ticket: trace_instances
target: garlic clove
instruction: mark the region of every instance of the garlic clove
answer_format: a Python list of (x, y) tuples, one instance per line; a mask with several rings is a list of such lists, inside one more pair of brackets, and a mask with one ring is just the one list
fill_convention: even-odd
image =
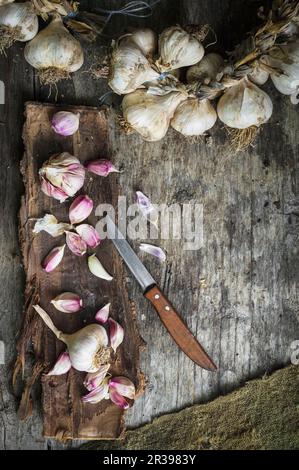
[(120, 396), (126, 397), (130, 399), (134, 399), (135, 397), (136, 392), (135, 387), (132, 381), (129, 379), (125, 377), (121, 376), (117, 377), (114, 377), (109, 380), (109, 388), (111, 388), (117, 392)]
[(87, 374), (84, 381), (84, 385), (87, 389), (87, 390), (91, 391), (95, 389), (101, 385), (105, 378), (107, 374), (110, 367), (110, 364), (106, 364), (102, 366), (101, 366), (97, 372)]
[(107, 322), (109, 316), (110, 308), (111, 303), (108, 303), (97, 312), (95, 316), (95, 320), (102, 324), (108, 323)]
[(99, 245), (101, 241), (98, 233), (95, 228), (90, 225), (86, 224), (82, 224), (76, 227), (76, 231), (89, 247), (94, 248), (95, 248)]
[(111, 172), (115, 172), (119, 173), (120, 171), (113, 165), (111, 161), (103, 159), (97, 159), (99, 160), (95, 160), (87, 162), (86, 166), (86, 170), (97, 175), (105, 177), (109, 175)]
[(86, 253), (87, 249), (87, 245), (85, 241), (77, 234), (73, 232), (66, 231), (66, 243), (69, 249), (77, 256), (82, 256)]
[(129, 404), (128, 403), (123, 396), (118, 393), (115, 389), (111, 388), (109, 390), (109, 396), (111, 401), (120, 408), (125, 410), (129, 408)]
[(120, 39), (120, 45), (122, 46), (132, 44), (136, 45), (141, 51), (145, 57), (152, 57), (157, 47), (157, 37), (155, 33), (151, 29), (147, 28), (143, 28), (135, 31), (131, 33), (127, 34)]
[(176, 110), (171, 121), (171, 126), (180, 133), (186, 136), (192, 136), (203, 135), (205, 132), (213, 127), (217, 120), (217, 113), (208, 99), (200, 100), (196, 98), (189, 98), (189, 99), (181, 103)]
[(135, 196), (136, 194), (136, 201), (138, 208), (142, 215), (154, 225), (157, 226), (157, 225), (159, 218), (159, 214), (157, 210), (150, 200), (145, 194), (140, 191), (136, 191)]
[(188, 83), (199, 82), (203, 84), (208, 84), (212, 81), (215, 80), (218, 75), (223, 71), (224, 65), (224, 61), (222, 57), (218, 54), (214, 53), (206, 54), (198, 64), (194, 65), (187, 70), (186, 77)]
[(103, 400), (103, 399), (107, 399), (109, 396), (108, 382), (104, 382), (96, 388), (86, 395), (82, 397), (82, 401), (83, 403), (96, 404)]
[(85, 195), (81, 195), (76, 198), (71, 205), (69, 211), (69, 218), (72, 224), (78, 224), (80, 223), (88, 217), (91, 213), (93, 209), (93, 202), (89, 197)]
[(141, 243), (139, 247), (141, 251), (143, 251), (150, 254), (151, 255), (158, 258), (160, 261), (165, 262), (166, 260), (166, 255), (165, 253), (160, 247), (153, 245), (145, 243)]
[(113, 277), (106, 271), (99, 260), (94, 253), (93, 255), (89, 256), (88, 261), (88, 266), (91, 273), (100, 278), (108, 281), (112, 281)]
[(59, 357), (56, 362), (54, 366), (46, 375), (49, 376), (57, 376), (65, 374), (71, 369), (71, 363), (70, 358), (68, 352), (63, 352)]
[(110, 331), (110, 343), (112, 348), (115, 353), (119, 345), (123, 342), (124, 336), (124, 330), (119, 323), (114, 320), (110, 317), (108, 320)]
[(60, 311), (66, 313), (72, 313), (77, 312), (83, 307), (83, 303), (81, 298), (76, 294), (70, 292), (66, 292), (61, 294), (51, 301), (55, 308)]
[(51, 123), (53, 130), (58, 134), (65, 136), (70, 136), (76, 133), (79, 127), (79, 116), (71, 112), (61, 111), (54, 114), (52, 118)]
[(40, 176), (41, 184), (41, 189), (44, 194), (50, 197), (52, 197), (62, 203), (63, 202), (68, 198), (68, 194), (67, 194), (61, 189), (54, 186), (42, 176)]
[(63, 257), (65, 248), (65, 243), (64, 245), (56, 247), (53, 248), (48, 254), (45, 258), (42, 263), (42, 267), (46, 273), (49, 273), (53, 271), (60, 263)]
[(70, 229), (73, 227), (69, 224), (65, 223), (58, 223), (58, 222), (55, 216), (51, 214), (45, 214), (45, 216), (41, 218), (37, 219), (33, 231), (33, 233), (40, 233), (41, 231), (45, 231), (53, 237), (57, 237), (63, 235), (65, 231)]

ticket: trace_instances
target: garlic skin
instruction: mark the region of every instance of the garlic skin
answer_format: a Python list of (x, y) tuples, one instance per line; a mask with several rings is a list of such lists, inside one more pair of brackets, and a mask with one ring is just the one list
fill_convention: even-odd
[(125, 96), (122, 103), (123, 113), (124, 117), (131, 127), (141, 135), (143, 139), (150, 142), (159, 141), (166, 135), (170, 121), (178, 105), (188, 97), (182, 91), (172, 91), (167, 94), (161, 96), (150, 93), (144, 90), (137, 90), (135, 92)]
[(87, 245), (86, 243), (77, 233), (66, 231), (66, 243), (71, 252), (77, 256), (82, 256), (86, 253), (87, 249)]
[(238, 129), (245, 129), (254, 126), (259, 127), (270, 119), (273, 109), (273, 105), (269, 96), (262, 90), (252, 83), (247, 78), (243, 78), (237, 85), (230, 87), (219, 100), (217, 108), (217, 112), (220, 119), (223, 123), (230, 127)]
[(56, 362), (54, 366), (46, 375), (49, 376), (57, 376), (66, 374), (71, 368), (71, 363), (69, 355), (67, 352), (63, 352), (59, 357)]
[(84, 183), (85, 175), (85, 170), (78, 159), (67, 152), (53, 155), (47, 162), (46, 160), (39, 172), (41, 183), (41, 188), (44, 193), (49, 196), (59, 200), (60, 202), (64, 202), (68, 197), (72, 197), (80, 190)]
[(110, 363), (105, 365), (101, 366), (97, 372), (87, 374), (84, 381), (84, 385), (87, 389), (87, 390), (91, 391), (95, 389), (101, 385), (105, 378), (107, 374), (110, 367)]
[(2, 44), (1, 31), (0, 38), (0, 50), (2, 48), (8, 47), (15, 41), (25, 42), (33, 39), (36, 35), (38, 31), (38, 16), (34, 13), (30, 2), (18, 3), (12, 3), (6, 2), (6, 4), (2, 3), (2, 7), (0, 3), (0, 32), (2, 27), (4, 28), (7, 35), (11, 35), (11, 42), (4, 43)]
[(122, 38), (120, 40), (120, 46), (131, 44), (133, 43), (135, 45), (139, 48), (145, 57), (152, 57), (157, 47), (157, 36), (154, 31), (148, 28), (142, 28), (144, 29), (139, 29), (131, 33), (127, 34)]
[(176, 130), (186, 136), (194, 136), (203, 135), (208, 130), (212, 128), (216, 122), (217, 118), (217, 113), (208, 99), (200, 100), (196, 98), (189, 98), (189, 99), (180, 104), (176, 110), (174, 116), (171, 121), (171, 126)]
[(271, 74), (271, 79), (274, 85), (279, 92), (285, 95), (293, 95), (299, 88), (299, 40), (295, 42), (277, 47), (271, 51), (269, 57), (270, 65), (278, 70), (278, 74)]
[(55, 83), (61, 79), (69, 78), (69, 74), (75, 72), (80, 69), (84, 61), (84, 57), (83, 50), (80, 44), (69, 32), (64, 26), (60, 16), (55, 16), (49, 25), (38, 33), (36, 37), (26, 45), (24, 53), (26, 61), (33, 67), (38, 70), (41, 83), (48, 84)]
[(61, 111), (54, 114), (51, 121), (52, 129), (58, 134), (64, 136), (70, 136), (74, 134), (78, 131), (79, 125), (79, 116), (73, 113), (65, 111)]
[(57, 237), (63, 235), (66, 230), (70, 230), (72, 227), (70, 224), (66, 223), (58, 223), (58, 221), (54, 215), (50, 214), (45, 214), (45, 216), (41, 218), (37, 219), (37, 220), (33, 229), (33, 233), (37, 234), (43, 231), (47, 232), (49, 234), (53, 237)]
[(219, 74), (223, 71), (224, 65), (224, 61), (222, 57), (218, 54), (214, 53), (210, 53), (205, 55), (201, 61), (197, 64), (191, 67), (187, 71), (186, 78), (188, 83), (199, 82), (203, 84), (208, 84), (212, 81), (216, 79)]
[(51, 301), (51, 302), (58, 311), (65, 313), (73, 313), (77, 312), (83, 307), (83, 303), (81, 298), (76, 294), (69, 292), (64, 292)]
[(48, 314), (38, 305), (34, 305), (33, 307), (57, 338), (66, 344), (72, 365), (76, 370), (86, 372), (97, 372), (101, 366), (108, 363), (110, 358), (110, 352), (108, 346), (108, 338), (105, 328), (98, 324), (91, 324), (86, 326), (72, 334), (65, 334), (56, 328)]
[(159, 38), (159, 49), (160, 59), (159, 64), (161, 68), (161, 71), (165, 71), (194, 65), (202, 59), (204, 55), (204, 48), (200, 42), (195, 37), (188, 33), (182, 28), (179, 26), (171, 26), (163, 31)]
[(46, 273), (50, 273), (51, 272), (59, 265), (62, 260), (64, 253), (65, 247), (65, 243), (64, 245), (56, 247), (53, 248), (48, 254), (45, 258), (42, 263), (42, 267)]
[(112, 90), (119, 95), (131, 93), (145, 83), (159, 78), (159, 74), (151, 68), (151, 66), (147, 59), (136, 45), (132, 44), (122, 45), (113, 49), (110, 65), (110, 77), (108, 83)]
[(153, 225), (157, 226), (159, 219), (159, 212), (156, 207), (152, 204), (151, 200), (142, 192), (140, 191), (136, 191), (135, 195), (136, 201), (136, 203), (140, 212), (143, 216), (145, 218), (150, 221)]
[(109, 380), (109, 388), (111, 388), (118, 392), (121, 395), (130, 399), (134, 399), (135, 397), (136, 392), (135, 387), (132, 381), (126, 377), (120, 376), (118, 377), (114, 377)]

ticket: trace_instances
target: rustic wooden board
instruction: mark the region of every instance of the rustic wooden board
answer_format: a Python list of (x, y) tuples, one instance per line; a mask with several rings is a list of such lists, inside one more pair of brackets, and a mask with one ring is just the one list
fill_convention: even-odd
[[(25, 150), (22, 166), (25, 188), (20, 215), (20, 237), (26, 275), (25, 311), (22, 331), (18, 344), (18, 356), (17, 368), (24, 364), (28, 342), (32, 341), (36, 358), (34, 370), (27, 383), (20, 408), (20, 417), (25, 418), (31, 411), (31, 401), (30, 394), (33, 378), (37, 379), (43, 368), (54, 364), (59, 353), (66, 348), (61, 342), (56, 340), (54, 336), (38, 317), (32, 308), (32, 303), (38, 300), (42, 307), (48, 312), (59, 329), (67, 333), (73, 332), (92, 322), (98, 308), (108, 302), (112, 303), (111, 315), (125, 327), (125, 339), (113, 360), (110, 372), (114, 375), (124, 375), (131, 378), (140, 392), (142, 388), (142, 376), (139, 370), (139, 349), (142, 343), (135, 325), (134, 311), (126, 293), (121, 261), (109, 240), (103, 241), (96, 251), (104, 266), (115, 277), (111, 283), (97, 278), (90, 273), (87, 266), (87, 257), (76, 257), (67, 248), (62, 263), (49, 275), (41, 269), (41, 262), (44, 257), (53, 247), (64, 243), (64, 237), (54, 238), (43, 232), (35, 236), (32, 231), (36, 218), (52, 212), (59, 221), (67, 221), (70, 202), (61, 203), (46, 196), (41, 192), (37, 169), (53, 154), (67, 151), (76, 156), (83, 162), (88, 159), (108, 156), (107, 125), (106, 113), (97, 109), (80, 107), (70, 107), (72, 111), (80, 114), (80, 129), (74, 136), (66, 138), (56, 135), (51, 128), (50, 118), (58, 108), (52, 105), (26, 103), (26, 121), (23, 134)], [(80, 400), (85, 391), (82, 381), (85, 375), (72, 369), (68, 374), (58, 377), (48, 377), (42, 375), (44, 431), (45, 436), (64, 440), (69, 439), (108, 439), (121, 437), (124, 430), (123, 412), (109, 400), (96, 405), (84, 404)], [(116, 176), (101, 178), (87, 173), (85, 184), (80, 193), (90, 195), (94, 203), (94, 208), (100, 203), (109, 203), (114, 204), (119, 190)], [(85, 308), (77, 314), (62, 314), (49, 303), (57, 294), (68, 291), (75, 292), (82, 297)], [(87, 221), (94, 225), (98, 221), (92, 213)]]

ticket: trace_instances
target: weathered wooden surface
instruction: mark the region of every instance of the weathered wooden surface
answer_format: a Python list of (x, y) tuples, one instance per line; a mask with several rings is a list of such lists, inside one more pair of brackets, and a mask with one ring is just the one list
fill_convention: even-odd
[[(126, 170), (120, 177), (122, 193), (132, 201), (134, 189), (141, 189), (157, 203), (187, 202), (192, 199), (204, 205), (204, 246), (197, 252), (182, 251), (180, 242), (160, 242), (169, 254), (167, 263), (164, 267), (148, 257), (143, 258), (171, 301), (182, 314), (190, 327), (219, 366), (218, 374), (209, 374), (194, 366), (176, 347), (163, 329), (156, 315), (143, 298), (132, 278), (128, 275), (129, 296), (136, 301), (140, 331), (148, 346), (142, 357), (141, 367), (150, 381), (146, 393), (136, 404), (127, 416), (127, 425), (134, 426), (148, 422), (155, 416), (195, 403), (206, 401), (236, 387), (248, 378), (257, 376), (289, 362), (291, 342), (299, 338), (298, 311), (298, 294), (295, 289), (298, 278), (298, 110), (269, 83), (266, 87), (274, 100), (274, 115), (258, 138), (255, 146), (247, 152), (236, 155), (228, 152), (226, 134), (219, 124), (212, 132), (212, 145), (201, 142), (190, 143), (171, 130), (163, 141), (155, 144), (145, 143), (137, 135), (125, 136), (120, 134), (111, 116), (109, 136), (114, 161)], [(22, 154), (21, 135), (23, 104), (26, 99), (48, 100), (48, 90), (41, 89), (31, 68), (25, 64), (21, 56), (21, 48), (17, 46), (1, 61), (0, 78), (5, 81), (8, 90), (6, 106), (0, 106), (1, 118), (5, 125), (0, 124), (1, 142), (1, 215), (3, 219), (0, 248), (2, 291), (2, 328), (0, 332), (6, 344), (6, 366), (1, 366), (2, 418), (3, 424), (0, 430), (2, 448), (55, 448), (56, 444), (41, 438), (40, 416), (36, 412), (28, 424), (19, 423), (15, 415), (15, 404), (9, 384), (10, 364), (14, 357), (14, 343), (22, 313), (23, 272), (20, 263), (17, 239), (17, 212), (22, 189), (18, 166)], [(128, 25), (150, 25), (159, 33), (167, 25), (179, 23), (210, 23), (218, 36), (217, 50), (229, 50), (256, 21), (256, 7), (264, 2), (222, 0), (184, 0), (178, 1), (162, 0), (149, 20), (125, 20)], [(74, 104), (97, 105), (100, 97), (109, 89), (103, 80), (95, 81), (87, 73), (76, 73), (72, 80), (60, 86), (58, 101)], [(116, 36), (124, 29), (124, 17), (117, 17), (111, 23), (106, 33)], [(90, 46), (84, 70), (88, 69), (94, 61), (95, 46)], [(120, 7), (125, 1), (108, 1), (100, 3), (108, 8)]]
[[(63, 332), (72, 333), (93, 322), (96, 311), (107, 302), (111, 302), (111, 314), (125, 329), (125, 338), (116, 355), (111, 353), (111, 374), (115, 376), (128, 376), (136, 385), (138, 389), (143, 388), (142, 377), (139, 370), (139, 350), (142, 343), (136, 327), (135, 312), (131, 307), (124, 286), (124, 273), (120, 259), (111, 248), (111, 242), (105, 239), (96, 250), (88, 250), (97, 254), (107, 270), (114, 277), (111, 282), (101, 280), (90, 273), (87, 264), (87, 256), (76, 257), (67, 248), (60, 266), (48, 275), (41, 267), (42, 260), (53, 247), (65, 244), (65, 236), (54, 238), (43, 232), (34, 236), (33, 229), (36, 218), (41, 217), (46, 213), (54, 214), (58, 221), (68, 221), (68, 210), (70, 203), (61, 204), (52, 198), (46, 196), (41, 192), (38, 171), (42, 164), (52, 155), (66, 151), (79, 158), (81, 162), (100, 157), (109, 158), (106, 112), (86, 107), (72, 107), (68, 109), (80, 116), (80, 128), (74, 136), (64, 138), (54, 133), (51, 127), (51, 116), (61, 108), (56, 106), (28, 103), (26, 107), (26, 121), (23, 134), (25, 152), (21, 167), (25, 185), (25, 194), (22, 200), (20, 215), (20, 239), (26, 276), (25, 305), (22, 329), (18, 344), (17, 366), (19, 374), (25, 369), (30, 381), (30, 388), (26, 385), (20, 408), (19, 415), (24, 418), (31, 412), (32, 371), (25, 368), (27, 344), (32, 341), (36, 363), (40, 365), (40, 371), (46, 372), (66, 346), (61, 341), (57, 341), (54, 336), (38, 317), (31, 304), (39, 303), (50, 315), (55, 325)], [(97, 405), (83, 404), (80, 397), (84, 394), (84, 374), (72, 369), (68, 374), (56, 377), (42, 376), (44, 435), (62, 440), (73, 439), (114, 439), (123, 435), (124, 429), (123, 411), (108, 400)], [(115, 173), (108, 178), (101, 178), (87, 173), (81, 193), (86, 194), (93, 200), (94, 208), (103, 203), (116, 204), (119, 187)], [(83, 309), (75, 314), (62, 314), (51, 305), (51, 300), (62, 292), (76, 292), (83, 300)], [(96, 218), (93, 212), (86, 221), (95, 226)]]

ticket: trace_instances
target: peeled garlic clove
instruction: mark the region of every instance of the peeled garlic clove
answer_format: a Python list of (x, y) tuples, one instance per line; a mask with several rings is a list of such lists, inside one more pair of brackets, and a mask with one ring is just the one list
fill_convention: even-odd
[(86, 166), (85, 166), (87, 170), (88, 171), (97, 175), (105, 177), (109, 175), (112, 172), (119, 172), (119, 170), (113, 165), (111, 161), (103, 159), (97, 159), (99, 160), (95, 160), (87, 162)]
[(137, 90), (135, 92), (125, 96), (122, 103), (123, 113), (124, 117), (130, 126), (142, 136), (144, 140), (151, 141), (156, 141), (160, 140), (166, 135), (170, 121), (178, 105), (187, 98), (186, 94), (180, 91), (173, 91), (162, 96), (149, 93), (144, 90)]
[(134, 399), (135, 397), (136, 392), (135, 387), (132, 381), (125, 377), (121, 376), (117, 377), (114, 377), (109, 380), (109, 388), (111, 388), (115, 390), (118, 394), (124, 397), (126, 397), (130, 399)]
[(37, 219), (33, 231), (33, 233), (39, 233), (42, 231), (44, 231), (48, 233), (53, 237), (57, 237), (63, 235), (65, 231), (70, 229), (72, 225), (65, 223), (58, 223), (58, 222), (55, 216), (51, 214), (44, 214), (46, 215), (42, 218)]
[(217, 108), (218, 116), (223, 123), (230, 127), (238, 129), (245, 129), (254, 126), (259, 127), (271, 117), (273, 109), (273, 105), (269, 96), (262, 90), (246, 78), (241, 80), (238, 84), (229, 88), (219, 100)]
[(71, 112), (61, 111), (54, 114), (52, 118), (51, 123), (53, 130), (58, 134), (65, 136), (70, 136), (76, 133), (79, 127), (79, 116)]
[(110, 359), (110, 348), (108, 348), (108, 337), (105, 328), (98, 324), (91, 324), (86, 326), (72, 334), (65, 334), (56, 328), (48, 314), (38, 305), (32, 306), (59, 340), (63, 341), (67, 346), (72, 366), (78, 371), (93, 372), (97, 372), (101, 366), (108, 363)]
[(182, 28), (179, 26), (171, 26), (163, 31), (159, 38), (159, 47), (161, 66), (162, 71), (185, 67), (193, 65), (199, 62), (204, 57), (204, 49), (201, 43), (192, 35), (188, 33)]
[(216, 122), (217, 118), (217, 113), (208, 99), (200, 100), (196, 98), (189, 98), (189, 99), (180, 104), (176, 110), (174, 116), (171, 121), (171, 126), (180, 133), (186, 136), (192, 136), (203, 135), (208, 130), (212, 128)]
[(111, 303), (108, 303), (96, 313), (95, 318), (99, 323), (103, 324), (107, 323), (108, 317), (109, 317), (110, 307)]
[(71, 205), (69, 211), (69, 218), (72, 224), (78, 224), (87, 218), (91, 213), (93, 209), (93, 201), (86, 195), (81, 195), (76, 198)]
[(109, 383), (105, 382), (94, 389), (88, 394), (82, 397), (82, 402), (86, 403), (95, 404), (96, 404), (103, 400), (108, 398), (109, 391), (108, 384)]
[(115, 389), (111, 388), (109, 390), (109, 396), (111, 401), (120, 408), (125, 410), (129, 408), (129, 404), (128, 403), (123, 396), (118, 393)]
[(16, 41), (24, 42), (29, 41), (35, 37), (38, 31), (38, 18), (33, 10), (30, 2), (18, 3), (13, 3), (5, 2), (8, 4), (1, 4), (5, 6), (0, 6), (0, 53), (6, 48), (9, 47)]
[(85, 170), (78, 159), (67, 152), (53, 155), (50, 159), (45, 162), (39, 172), (41, 183), (41, 190), (47, 195), (64, 202), (68, 197), (72, 197), (83, 187), (85, 176)]
[(216, 78), (222, 71), (224, 67), (224, 61), (222, 57), (218, 54), (214, 53), (206, 54), (199, 63), (191, 67), (187, 71), (186, 77), (188, 83), (199, 82), (204, 84), (208, 84), (212, 81), (216, 79)]
[(166, 254), (165, 253), (160, 247), (145, 243), (141, 243), (139, 249), (140, 247), (140, 250), (150, 254), (151, 255), (161, 260), (159, 261), (165, 262), (166, 258)]
[(93, 255), (89, 256), (88, 261), (88, 266), (91, 273), (100, 278), (108, 281), (112, 281), (113, 277), (106, 271), (99, 260), (94, 253)]
[(52, 272), (60, 263), (63, 257), (65, 248), (65, 243), (64, 245), (56, 247), (53, 248), (45, 258), (42, 263), (42, 268), (48, 273)]
[(69, 249), (77, 256), (82, 256), (86, 253), (87, 249), (87, 245), (85, 241), (77, 234), (73, 232), (66, 231), (66, 243)]
[(67, 352), (63, 352), (59, 357), (56, 362), (53, 368), (48, 372), (47, 376), (57, 376), (62, 375), (68, 372), (71, 368), (71, 363), (69, 355)]
[(139, 29), (130, 34), (126, 34), (120, 41), (120, 46), (131, 44), (133, 43), (135, 45), (140, 49), (144, 56), (148, 57), (152, 57), (156, 49), (157, 45), (157, 37), (155, 33), (151, 29), (147, 28), (142, 28), (144, 29)]
[(87, 245), (88, 246), (92, 248), (96, 248), (100, 243), (101, 241), (99, 236), (98, 233), (95, 228), (90, 225), (86, 224), (82, 224), (78, 226), (77, 225), (76, 230), (77, 232)]
[(77, 312), (83, 307), (83, 303), (81, 298), (76, 294), (70, 292), (66, 292), (61, 294), (51, 301), (55, 308), (60, 311), (66, 313), (72, 313)]
[(111, 318), (108, 319), (108, 320), (110, 331), (110, 343), (113, 350), (115, 352), (120, 344), (123, 342), (124, 336), (124, 330), (121, 326), (121, 325)]
[(126, 94), (134, 91), (146, 82), (158, 79), (159, 77), (159, 73), (152, 69), (150, 64), (139, 48), (133, 44), (121, 45), (114, 48), (111, 59), (110, 66), (110, 78), (108, 84), (113, 91), (118, 94)]
[(101, 385), (105, 378), (107, 374), (110, 367), (110, 363), (105, 365), (101, 366), (97, 372), (87, 374), (84, 381), (84, 385), (87, 389), (87, 390), (91, 391), (95, 389)]
[(39, 71), (39, 77), (42, 84), (52, 84), (56, 83), (60, 80), (69, 78), (70, 73), (74, 72), (80, 69), (83, 64), (84, 60), (83, 50), (80, 44), (69, 32), (64, 26), (60, 16), (55, 16), (49, 25), (38, 33), (36, 37), (26, 45), (24, 53), (27, 62)]

